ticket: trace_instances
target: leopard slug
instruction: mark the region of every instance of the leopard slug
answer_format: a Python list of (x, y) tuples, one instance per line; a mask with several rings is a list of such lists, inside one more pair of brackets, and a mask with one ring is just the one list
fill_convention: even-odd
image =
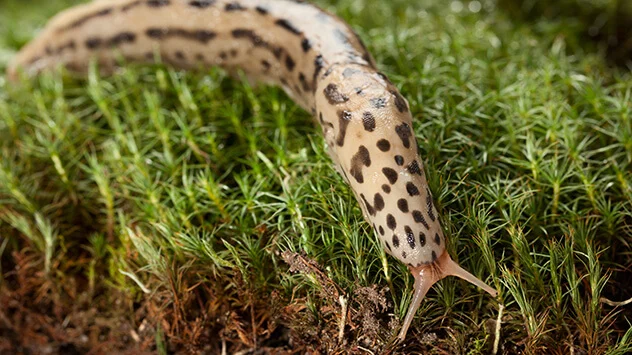
[(336, 168), (351, 187), (367, 221), (371, 224), (385, 251), (407, 265), (414, 277), (414, 294), (399, 335), (402, 341), (425, 294), (434, 283), (449, 275), (461, 277), (496, 297), (496, 291), (456, 264), (446, 252), (446, 242), (428, 185), (412, 128), (412, 116), (407, 102), (388, 78), (377, 70), (374, 60), (360, 39), (343, 20), (303, 1), (281, 0), (103, 0), (73, 7), (60, 13), (49, 22), (38, 37), (23, 48), (9, 66), (7, 76), (14, 80), (22, 73), (29, 75), (61, 65), (73, 71), (85, 72), (94, 59), (104, 71), (112, 71), (121, 58), (129, 62), (152, 62), (157, 59), (178, 68), (197, 68), (218, 65), (230, 71), (241, 70), (252, 80), (278, 85), (299, 105), (312, 113), (321, 126), (329, 154)]

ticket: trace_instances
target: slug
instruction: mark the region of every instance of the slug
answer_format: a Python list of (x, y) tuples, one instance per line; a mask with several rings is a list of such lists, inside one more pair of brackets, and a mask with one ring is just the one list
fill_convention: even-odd
[(386, 76), (378, 71), (374, 60), (361, 40), (343, 20), (303, 1), (279, 0), (110, 0), (92, 2), (65, 10), (52, 19), (37, 38), (23, 48), (9, 66), (7, 76), (15, 81), (21, 71), (30, 76), (62, 64), (72, 71), (85, 72), (93, 59), (106, 71), (113, 70), (121, 57), (130, 62), (152, 62), (157, 58), (177, 68), (196, 68), (217, 65), (230, 71), (243, 70), (252, 80), (278, 85), (299, 105), (312, 113), (322, 129), (329, 154), (337, 170), (351, 187), (367, 221), (371, 224), (385, 251), (408, 266), (414, 277), (414, 295), (398, 337), (403, 340), (416, 312), (429, 288), (440, 279), (452, 275), (465, 279), (496, 297), (496, 291), (456, 264), (446, 252), (446, 242), (418, 152), (408, 103)]

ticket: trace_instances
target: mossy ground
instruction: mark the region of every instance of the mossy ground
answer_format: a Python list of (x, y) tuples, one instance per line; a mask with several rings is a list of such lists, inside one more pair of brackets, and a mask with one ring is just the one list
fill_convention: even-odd
[[(384, 254), (348, 188), (332, 168), (313, 120), (275, 87), (253, 87), (216, 69), (201, 73), (174, 71), (161, 66), (129, 67), (108, 78), (51, 73), (15, 86), (0, 75), (0, 351), (105, 352), (119, 350), (135, 352), (319, 352), (491, 353), (497, 341), (500, 353), (623, 354), (632, 351), (632, 305), (610, 305), (632, 297), (632, 76), (626, 68), (608, 68), (596, 45), (582, 41), (582, 30), (553, 19), (522, 21), (497, 8), (495, 1), (409, 1), (348, 0), (317, 2), (350, 22), (358, 30), (382, 68), (410, 102), (416, 135), (452, 254), (459, 263), (501, 291), (496, 300), (458, 279), (446, 279), (429, 291), (404, 345), (393, 341), (410, 299), (412, 278), (404, 266)], [(52, 14), (78, 1), (65, 0), (31, 1), (6, 0), (0, 3), (0, 69)]]

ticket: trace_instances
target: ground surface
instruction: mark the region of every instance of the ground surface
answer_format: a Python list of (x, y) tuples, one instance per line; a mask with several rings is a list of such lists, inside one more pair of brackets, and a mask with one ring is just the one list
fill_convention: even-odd
[[(564, 18), (514, 18), (491, 1), (318, 1), (347, 20), (358, 30), (384, 70), (409, 100), (415, 118), (414, 127), (449, 243), (450, 253), (465, 267), (501, 291), (496, 300), (460, 280), (446, 279), (429, 291), (404, 345), (392, 343), (410, 299), (412, 280), (405, 267), (382, 252), (348, 188), (332, 168), (311, 119), (276, 88), (253, 88), (214, 69), (206, 73), (183, 73), (161, 67), (129, 68), (110, 78), (83, 79), (57, 73), (15, 86), (0, 77), (0, 353), (105, 353), (117, 350), (129, 353), (244, 353), (491, 353), (496, 342), (501, 353), (622, 354), (632, 351), (632, 305), (613, 304), (632, 297), (632, 77), (627, 67), (608, 68), (600, 44), (587, 41), (582, 23)], [(64, 0), (33, 1), (4, 0), (0, 4), (0, 70), (52, 14), (78, 1)]]

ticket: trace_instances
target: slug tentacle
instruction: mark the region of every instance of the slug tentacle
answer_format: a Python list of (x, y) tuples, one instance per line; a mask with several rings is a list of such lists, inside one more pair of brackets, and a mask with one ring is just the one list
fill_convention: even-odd
[(151, 63), (158, 57), (165, 63), (178, 68), (198, 68), (221, 66), (229, 71), (242, 70), (251, 79), (279, 85), (302, 107), (312, 113), (322, 129), (329, 154), (337, 169), (351, 187), (366, 219), (373, 227), (386, 252), (407, 265), (415, 276), (415, 296), (400, 334), (403, 338), (425, 294), (434, 283), (449, 274), (461, 277), (495, 295), (495, 291), (455, 264), (445, 251), (446, 243), (418, 149), (408, 103), (386, 76), (378, 71), (372, 57), (360, 39), (345, 22), (321, 9), (301, 0), (103, 0), (77, 6), (62, 12), (53, 18), (39, 36), (22, 49), (9, 65), (7, 71), (8, 78), (15, 81), (21, 72), (33, 75), (60, 65), (74, 71), (85, 72), (93, 59), (104, 73), (112, 72), (122, 57), (126, 62)]
[(455, 262), (454, 262), (446, 251), (433, 264), (423, 265), (416, 267), (409, 267), (410, 270), (414, 277), (414, 295), (408, 310), (398, 337), (402, 341), (405, 339), (407, 332), (418, 309), (424, 297), (433, 284), (448, 276), (456, 276), (469, 282), (489, 293), (493, 297), (497, 297), (497, 291), (467, 271), (462, 268)]

